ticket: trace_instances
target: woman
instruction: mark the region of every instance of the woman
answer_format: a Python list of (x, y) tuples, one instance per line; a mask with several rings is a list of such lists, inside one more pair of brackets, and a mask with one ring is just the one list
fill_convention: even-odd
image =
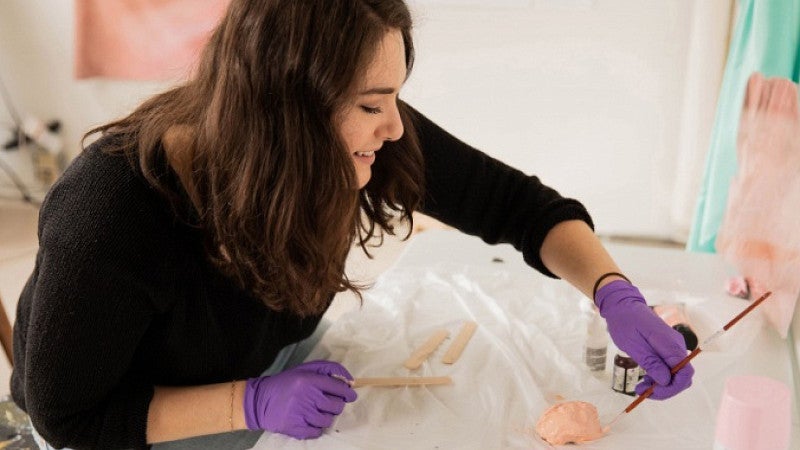
[(276, 360), (281, 349), (311, 335), (336, 292), (360, 288), (343, 274), (350, 245), (390, 231), (392, 211), (407, 221), (417, 209), (490, 243), (512, 242), (531, 266), (548, 275), (562, 277), (596, 301), (616, 343), (649, 371), (641, 389), (657, 382), (655, 398), (668, 398), (691, 384), (690, 365), (672, 377), (668, 369), (685, 356), (682, 337), (652, 314), (638, 290), (626, 281), (592, 232), (590, 217), (582, 205), (462, 143), (397, 98), (413, 62), (410, 14), (403, 0), (234, 0), (209, 42), (193, 80), (145, 102), (129, 116), (91, 131), (103, 134), (78, 157), (48, 195), (40, 216), (40, 247), (35, 269), (19, 301), (15, 334), (14, 400), (29, 414), (37, 431), (53, 446), (77, 448), (143, 448), (149, 444), (240, 429), (267, 430), (305, 439), (319, 436), (357, 395), (345, 381), (353, 377), (338, 362), (309, 362), (269, 376), (258, 376)]

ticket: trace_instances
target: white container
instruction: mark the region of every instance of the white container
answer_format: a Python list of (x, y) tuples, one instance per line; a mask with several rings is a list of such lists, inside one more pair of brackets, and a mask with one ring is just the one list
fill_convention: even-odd
[(584, 347), (584, 362), (591, 371), (601, 374), (605, 371), (609, 338), (605, 321), (599, 314), (596, 308), (592, 308), (590, 319), (587, 326), (587, 330), (586, 341)]

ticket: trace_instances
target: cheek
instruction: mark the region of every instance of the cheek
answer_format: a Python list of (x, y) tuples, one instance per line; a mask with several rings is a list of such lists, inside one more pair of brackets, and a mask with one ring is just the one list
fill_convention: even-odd
[(350, 132), (344, 132), (343, 137), (344, 143), (348, 152), (356, 151), (358, 144), (357, 134)]
[(341, 130), (342, 139), (347, 147), (348, 151), (352, 152), (365, 149), (370, 140), (370, 131), (365, 125), (363, 120), (361, 121), (349, 118), (342, 123)]
[(354, 143), (354, 135), (351, 129), (345, 125), (343, 125), (340, 130), (341, 138), (347, 150), (350, 151)]

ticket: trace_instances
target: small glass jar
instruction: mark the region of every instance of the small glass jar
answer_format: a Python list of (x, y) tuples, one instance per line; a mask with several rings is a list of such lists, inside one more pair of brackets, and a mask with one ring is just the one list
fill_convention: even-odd
[(635, 387), (643, 375), (642, 371), (638, 364), (624, 352), (621, 351), (614, 357), (612, 377), (612, 390), (631, 396), (635, 395)]

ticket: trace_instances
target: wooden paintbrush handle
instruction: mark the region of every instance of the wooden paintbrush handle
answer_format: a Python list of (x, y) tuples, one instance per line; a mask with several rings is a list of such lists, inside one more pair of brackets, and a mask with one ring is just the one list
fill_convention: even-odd
[(769, 292), (764, 293), (760, 298), (755, 301), (744, 310), (735, 317), (722, 328), (726, 331), (756, 307), (767, 298), (771, 295), (772, 291), (767, 291)]
[[(699, 346), (688, 355), (670, 370), (670, 373), (674, 375), (676, 373), (685, 366), (698, 354), (703, 350)], [(627, 413), (634, 409), (638, 405), (652, 394), (654, 390), (655, 384), (653, 384), (632, 402), (624, 411)]]
[[(724, 326), (722, 331), (726, 331), (771, 295), (771, 291), (768, 291), (764, 294), (736, 316)], [(653, 384), (630, 404), (624, 411), (625, 414), (632, 410), (653, 393), (655, 384)], [(700, 347), (698, 347), (694, 350), (669, 371), (673, 374), (673, 375), (685, 366), (693, 358), (702, 351)], [(706, 343), (717, 335), (714, 335), (705, 342)]]

